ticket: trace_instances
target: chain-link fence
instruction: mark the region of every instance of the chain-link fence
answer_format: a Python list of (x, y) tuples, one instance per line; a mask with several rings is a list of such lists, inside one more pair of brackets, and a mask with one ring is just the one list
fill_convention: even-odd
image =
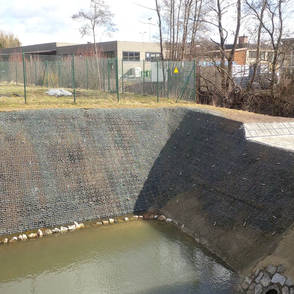
[[(0, 55), (0, 96), (15, 97), (22, 97), (25, 103), (36, 102), (47, 99), (53, 94), (57, 96), (64, 94), (63, 101), (72, 102), (90, 100), (93, 102), (100, 100), (109, 100), (114, 102), (130, 98), (152, 100), (159, 102), (162, 98), (167, 99), (196, 101), (196, 61), (190, 61), (177, 62), (169, 61), (129, 61), (119, 60), (115, 58), (98, 58), (94, 56), (67, 56), (27, 54), (16, 54), (12, 55)], [(62, 93), (51, 90), (53, 89), (58, 90), (62, 89)], [(57, 103), (56, 99), (51, 99), (51, 103)]]

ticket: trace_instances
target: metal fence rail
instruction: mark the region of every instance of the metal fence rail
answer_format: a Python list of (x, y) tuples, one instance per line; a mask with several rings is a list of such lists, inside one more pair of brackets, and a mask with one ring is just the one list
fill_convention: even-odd
[(74, 104), (79, 99), (87, 98), (94, 99), (115, 99), (119, 101), (130, 94), (136, 95), (137, 98), (142, 97), (155, 97), (158, 102), (163, 98), (173, 99), (177, 101), (182, 100), (196, 101), (196, 61), (155, 61), (151, 62), (145, 61), (126, 61), (115, 58), (100, 58), (93, 56), (67, 56), (45, 55), (24, 54), (0, 55), (0, 81), (1, 89), (0, 94), (5, 96), (5, 89), (13, 89), (13, 86), (18, 87), (16, 95), (24, 96), (24, 103), (29, 103), (30, 98), (35, 97), (36, 100), (39, 95), (45, 95), (49, 89), (65, 89), (71, 92)]

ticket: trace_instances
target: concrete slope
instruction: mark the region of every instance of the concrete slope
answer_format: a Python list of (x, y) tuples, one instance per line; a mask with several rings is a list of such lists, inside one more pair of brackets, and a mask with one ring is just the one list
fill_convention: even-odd
[(289, 151), (247, 140), (243, 123), (225, 118), (217, 113), (175, 108), (171, 109), (128, 109), (52, 110), (0, 113), (0, 217), (1, 223), (0, 234), (8, 234), (43, 227), (47, 227), (69, 223), (75, 220), (81, 221), (133, 212), (160, 209), (185, 225), (185, 229), (239, 272), (275, 249), (281, 236), (294, 221), (293, 187), (294, 183), (294, 154)]

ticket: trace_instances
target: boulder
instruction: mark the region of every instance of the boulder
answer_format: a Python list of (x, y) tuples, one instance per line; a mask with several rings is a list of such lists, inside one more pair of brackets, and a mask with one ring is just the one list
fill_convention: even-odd
[(29, 239), (33, 239), (38, 237), (37, 233), (30, 233), (28, 236)]
[(51, 229), (46, 229), (44, 233), (46, 235), (51, 235), (53, 233)]
[(279, 283), (281, 286), (285, 286), (284, 285), (286, 281), (286, 277), (278, 273), (276, 273), (272, 278), (271, 282), (274, 284), (275, 284)]
[(110, 224), (114, 224), (114, 219), (110, 218), (109, 221)]
[(52, 231), (53, 234), (58, 233), (60, 233), (60, 229), (58, 228), (54, 228)]
[(12, 243), (17, 241), (19, 239), (15, 236), (13, 237), (9, 240), (9, 243)]
[(77, 228), (75, 224), (73, 225), (69, 225), (68, 228), (69, 231), (73, 231), (77, 229)]
[(41, 229), (38, 229), (37, 233), (40, 238), (44, 237), (43, 236), (43, 233)]
[(66, 227), (61, 226), (60, 228), (60, 232), (63, 233), (67, 232), (68, 230), (68, 228)]
[(160, 215), (158, 218), (159, 221), (166, 221), (167, 218), (163, 215)]

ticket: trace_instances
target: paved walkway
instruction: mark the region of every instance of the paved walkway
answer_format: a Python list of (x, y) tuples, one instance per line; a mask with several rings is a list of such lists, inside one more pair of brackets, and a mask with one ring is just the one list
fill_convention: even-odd
[(246, 138), (251, 141), (257, 142), (262, 144), (266, 144), (275, 147), (285, 149), (290, 151), (294, 151), (294, 122), (274, 122), (272, 123), (244, 123), (244, 127)]

